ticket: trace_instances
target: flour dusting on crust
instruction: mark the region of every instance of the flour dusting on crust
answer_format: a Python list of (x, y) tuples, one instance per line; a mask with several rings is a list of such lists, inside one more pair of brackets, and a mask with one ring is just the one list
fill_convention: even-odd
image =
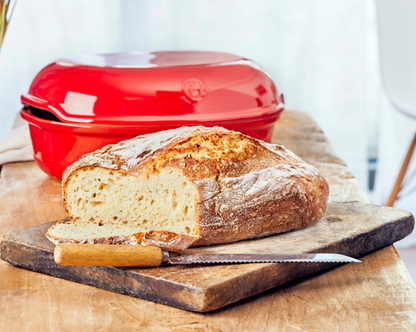
[[(328, 184), (316, 168), (306, 163), (292, 152), (281, 145), (266, 143), (239, 133), (218, 127), (210, 128), (200, 126), (180, 128), (141, 136), (105, 147), (93, 153), (86, 155), (66, 170), (63, 177), (63, 195), (71, 191), (65, 186), (78, 176), (78, 171), (86, 171), (78, 177), (101, 186), (98, 191), (90, 192), (91, 187), (84, 190), (81, 182), (72, 189), (79, 190), (87, 207), (99, 211), (106, 203), (99, 200), (105, 190), (113, 190), (119, 195), (112, 200), (113, 204), (106, 216), (93, 215), (91, 219), (98, 223), (101, 217), (108, 224), (131, 223), (140, 226), (142, 222), (148, 225), (157, 220), (158, 229), (140, 235), (141, 243), (156, 245), (172, 250), (182, 250), (189, 246), (194, 246), (224, 243), (265, 236), (307, 227), (320, 220), (326, 209), (329, 192)], [(178, 208), (176, 194), (183, 191), (182, 184), (193, 189), (187, 195), (192, 198), (180, 214)], [(146, 208), (129, 220), (123, 213), (135, 205)], [(170, 203), (173, 208), (159, 220), (152, 211), (163, 211)], [(78, 197), (68, 200), (63, 204), (70, 218), (70, 204), (78, 204)], [(191, 219), (185, 228), (178, 220), (185, 215)], [(89, 221), (78, 213), (77, 222), (81, 224)], [(147, 194), (143, 191), (150, 182), (155, 183)], [(121, 209), (117, 201), (130, 204)], [(97, 170), (106, 173), (96, 177)], [(167, 189), (171, 190), (167, 196), (162, 193)], [(135, 190), (127, 192), (126, 186)], [(123, 198), (123, 192), (128, 194)]]
[(138, 166), (142, 160), (170, 143), (174, 140), (180, 140), (181, 137), (185, 137), (195, 132), (206, 132), (213, 129), (224, 132), (225, 128), (217, 127), (208, 128), (203, 126), (196, 126), (192, 127), (183, 127), (149, 134), (141, 135), (131, 139), (123, 141), (119, 143), (105, 146), (95, 152), (84, 155), (81, 159), (70, 166), (65, 171), (63, 177), (64, 182), (69, 174), (73, 172), (77, 168), (88, 165), (95, 165), (109, 169), (120, 169), (127, 171)]

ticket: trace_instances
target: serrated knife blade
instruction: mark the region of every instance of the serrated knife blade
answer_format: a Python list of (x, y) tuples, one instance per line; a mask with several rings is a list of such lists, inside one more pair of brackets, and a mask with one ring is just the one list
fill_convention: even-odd
[(163, 262), (166, 264), (176, 265), (177, 264), (195, 264), (224, 263), (255, 263), (278, 262), (332, 262), (347, 263), (352, 262), (359, 263), (361, 261), (351, 257), (339, 254), (329, 253), (318, 253), (296, 254), (256, 254), (252, 253), (248, 254), (236, 253), (232, 253), (228, 254), (224, 253), (214, 253), (210, 254), (202, 253), (174, 253), (163, 251)]
[(82, 265), (103, 266), (154, 267), (162, 265), (192, 264), (245, 263), (288, 262), (300, 263), (303, 262), (334, 262), (338, 263), (359, 262), (361, 261), (341, 254), (329, 253), (280, 254), (236, 253), (214, 253), (194, 252), (176, 253), (165, 251), (158, 247), (154, 246), (115, 245), (95, 244), (59, 244), (55, 247), (54, 254), (55, 262), (60, 265)]

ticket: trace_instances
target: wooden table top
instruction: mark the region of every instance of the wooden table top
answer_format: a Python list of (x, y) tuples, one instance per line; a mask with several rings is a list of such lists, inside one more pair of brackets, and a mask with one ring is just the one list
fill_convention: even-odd
[[(284, 285), (210, 313), (203, 314), (190, 312), (64, 280), (15, 267), (0, 260), (0, 331), (121, 331), (332, 331), (416, 331), (416, 286), (394, 247), (390, 246), (362, 258), (362, 264), (348, 264)], [(0, 171), (0, 236), (10, 232), (38, 225), (65, 217), (61, 199), (60, 182), (42, 173), (33, 161), (4, 165)], [(273, 141), (286, 145), (306, 161), (317, 166), (329, 181), (332, 201), (353, 200), (369, 202), (364, 193), (344, 163), (338, 156), (314, 120), (308, 114), (297, 111), (286, 111), (276, 125)]]

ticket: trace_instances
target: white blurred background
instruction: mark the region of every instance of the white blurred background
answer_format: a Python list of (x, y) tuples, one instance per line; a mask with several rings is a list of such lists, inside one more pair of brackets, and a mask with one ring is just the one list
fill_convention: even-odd
[[(31, 82), (40, 69), (56, 59), (76, 54), (168, 50), (209, 50), (233, 53), (255, 60), (269, 72), (278, 88), (284, 92), (287, 109), (296, 108), (312, 114), (375, 204), (384, 204), (389, 195), (411, 140), (416, 130), (416, 121), (395, 110), (388, 100), (382, 86), (379, 61), (376, 6), (374, 0), (333, 1), (329, 0), (120, 0), (37, 0), (18, 0), (0, 54), (0, 141), (12, 130), (13, 121), (21, 107), (20, 95), (27, 92)], [(368, 190), (368, 158), (377, 158), (377, 170), (374, 189)], [(416, 212), (416, 193), (396, 202), (396, 207)], [(402, 247), (416, 245), (416, 233), (396, 245)], [(416, 167), (414, 162), (409, 169)]]

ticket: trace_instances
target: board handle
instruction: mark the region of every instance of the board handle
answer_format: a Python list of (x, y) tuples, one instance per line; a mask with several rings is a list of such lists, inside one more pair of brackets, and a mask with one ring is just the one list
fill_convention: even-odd
[(135, 267), (155, 267), (161, 265), (163, 258), (163, 252), (159, 247), (153, 246), (129, 245), (114, 245), (92, 244), (59, 244), (55, 246), (54, 255), (54, 259), (57, 264), (62, 265), (77, 265), (100, 266)]

